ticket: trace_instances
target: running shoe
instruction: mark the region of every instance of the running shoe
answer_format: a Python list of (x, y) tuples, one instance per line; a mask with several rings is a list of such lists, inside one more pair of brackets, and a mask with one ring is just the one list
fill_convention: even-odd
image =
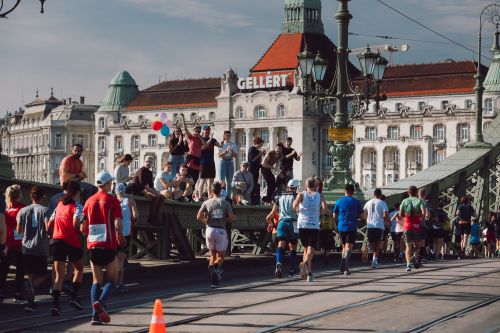
[(34, 300), (35, 296), (34, 293), (33, 286), (30, 280), (26, 280), (24, 284), (26, 301), (27, 301), (28, 304), (34, 304)]
[(24, 308), (25, 312), (31, 313), (35, 311), (35, 304), (34, 302), (32, 303), (27, 303)]
[(108, 323), (110, 322), (110, 318), (109, 314), (105, 311), (104, 306), (98, 301), (97, 301), (93, 303), (93, 308), (96, 312), (98, 316), (100, 321), (104, 323)]
[(349, 270), (350, 269), (346, 269), (344, 272), (344, 276), (347, 276), (351, 274)]
[(82, 305), (77, 297), (75, 297), (71, 299), (69, 303), (75, 310), (83, 310), (83, 305)]
[(372, 261), (371, 266), (371, 268), (379, 268), (380, 266), (380, 264), (376, 261)]
[(344, 258), (341, 259), (340, 268), (340, 272), (343, 273), (346, 271), (346, 259)]
[(52, 316), (59, 316), (61, 313), (60, 307), (58, 306), (53, 306), (50, 311), (51, 311)]
[(299, 263), (299, 267), (301, 279), (303, 279), (303, 280), (307, 278), (307, 273), (306, 266), (304, 262), (300, 262), (302, 263)]
[(416, 257), (413, 256), (411, 259), (412, 264), (413, 264), (415, 269), (419, 269), (421, 266)]
[(282, 265), (281, 263), (277, 263), (276, 265), (275, 272), (275, 277), (279, 279), (283, 278)]
[(362, 261), (363, 263), (367, 263), (368, 261), (369, 252), (368, 254), (368, 248), (366, 245), (365, 248), (363, 250), (362, 257)]
[(90, 324), (94, 326), (99, 325), (103, 325), (103, 321), (102, 323), (97, 315), (95, 315), (92, 319), (90, 323)]
[(405, 271), (410, 272), (411, 270), (411, 266), (409, 265), (407, 265)]
[(25, 297), (21, 294), (23, 293), (16, 292), (14, 297), (13, 301), (17, 303), (20, 302), (24, 301), (25, 299)]
[(308, 273), (307, 276), (307, 282), (314, 282), (314, 280), (315, 280), (313, 275), (312, 273)]

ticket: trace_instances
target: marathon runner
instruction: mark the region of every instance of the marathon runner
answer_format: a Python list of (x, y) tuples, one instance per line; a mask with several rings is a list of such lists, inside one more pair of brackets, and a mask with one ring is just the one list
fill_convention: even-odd
[[(116, 252), (118, 246), (123, 247), (126, 245), (126, 240), (123, 235), (122, 224), (122, 213), (119, 200), (108, 193), (111, 191), (113, 178), (107, 171), (102, 171), (96, 175), (96, 184), (98, 187), (98, 192), (89, 198), (85, 204), (83, 212), (86, 219), (83, 228), (87, 235), (87, 243), (93, 278), (93, 282), (90, 295), (93, 311), (91, 321), (91, 325), (97, 325), (110, 322), (110, 317), (105, 308), (105, 304), (114, 287), (117, 280), (119, 268)], [(99, 292), (103, 283), (103, 270), (106, 269), (107, 282), (103, 286), (101, 295), (99, 297)]]
[(316, 179), (311, 177), (306, 180), (306, 191), (299, 193), (295, 200), (294, 199), (293, 207), (298, 213), (298, 224), (300, 240), (304, 248), (303, 260), (299, 265), (302, 280), (306, 278), (308, 282), (314, 282), (314, 277), (312, 273), (312, 261), (318, 239), (320, 226), (320, 215), (326, 214), (328, 210), (326, 203), (322, 194), (317, 191)]
[(204, 202), (197, 214), (197, 220), (206, 225), (206, 243), (207, 247), (210, 251), (210, 257), (208, 267), (211, 280), (211, 286), (214, 287), (218, 286), (222, 275), (222, 265), (224, 261), (224, 257), (228, 244), (228, 238), (226, 230), (226, 225), (228, 220), (233, 222), (236, 221), (236, 215), (234, 214), (230, 204), (225, 198), (221, 198), (222, 187), (220, 182), (216, 182), (212, 184), (212, 198)]
[(283, 278), (283, 257), (285, 256), (287, 242), (290, 249), (290, 261), (289, 274), (292, 275), (298, 273), (298, 266), (296, 249), (298, 241), (297, 214), (293, 207), (293, 203), (297, 195), (297, 190), (299, 186), (299, 181), (295, 179), (288, 180), (288, 191), (280, 195), (274, 202), (272, 210), (266, 219), (268, 221), (274, 218), (274, 216), (279, 210), (279, 216), (280, 216), (277, 228), (277, 234), (278, 246), (276, 249), (276, 259), (275, 278)]
[[(378, 268), (380, 265), (379, 260), (380, 250), (380, 246), (383, 240), (385, 225), (384, 221), (389, 218), (388, 211), (388, 207), (385, 201), (382, 200), (382, 191), (378, 188), (374, 190), (374, 198), (365, 203), (364, 212), (366, 216), (367, 229), (367, 233), (369, 248), (373, 250), (373, 257), (371, 265), (372, 268)], [(368, 251), (363, 252), (363, 262), (368, 261)]]

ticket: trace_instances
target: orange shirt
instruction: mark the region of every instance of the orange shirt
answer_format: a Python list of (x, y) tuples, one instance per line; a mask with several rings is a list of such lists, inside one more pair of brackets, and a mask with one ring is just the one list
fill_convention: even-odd
[(59, 177), (62, 185), (62, 182), (71, 180), (72, 178), (73, 177), (68, 174), (73, 174), (73, 175), (81, 173), (83, 169), (83, 162), (79, 159), (74, 158), (72, 155), (69, 155), (64, 158), (61, 163), (59, 170)]

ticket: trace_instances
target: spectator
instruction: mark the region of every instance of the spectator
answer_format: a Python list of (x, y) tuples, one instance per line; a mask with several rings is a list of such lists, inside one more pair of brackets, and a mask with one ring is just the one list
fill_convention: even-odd
[(393, 210), (389, 213), (389, 217), (391, 222), (390, 231), (391, 237), (393, 241), (394, 251), (394, 256), (393, 261), (395, 262), (402, 261), (404, 257), (404, 254), (402, 250), (401, 242), (404, 230), (403, 227), (403, 219), (399, 213), (400, 207), (400, 203), (395, 203)]
[(248, 170), (249, 165), (247, 161), (243, 161), (240, 165), (240, 170), (235, 173), (234, 174), (232, 181), (233, 190), (233, 194), (238, 196), (239, 199), (238, 202), (244, 205), (250, 205), (251, 194), (253, 190), (254, 186), (254, 181), (253, 176)]
[(201, 128), (202, 127), (198, 125), (194, 127), (194, 134), (191, 134), (187, 128), (185, 120), (184, 114), (181, 115), (183, 122), (184, 130), (187, 136), (188, 140), (188, 152), (186, 158), (186, 164), (188, 168), (188, 173), (193, 179), (195, 183), (197, 182), (201, 168), (200, 162), (201, 158), (201, 154), (202, 142), (200, 136)]
[(278, 143), (275, 148), (275, 150), (270, 151), (265, 157), (261, 167), (261, 173), (263, 177), (267, 184), (267, 195), (263, 199), (264, 202), (269, 203), (271, 202), (274, 193), (276, 189), (276, 182), (275, 177), (273, 174), (273, 170), (278, 162), (281, 158), (281, 154), (283, 147), (282, 143)]
[(154, 189), (153, 174), (151, 170), (153, 163), (153, 157), (146, 155), (144, 159), (144, 166), (137, 170), (132, 182), (127, 186), (127, 194), (140, 195), (144, 195), (152, 197), (156, 197), (160, 194)]
[[(3, 292), (9, 268), (11, 264), (15, 262), (16, 268), (16, 276), (15, 299), (19, 300), (22, 298), (24, 286), (24, 268), (22, 258), (22, 235), (16, 232), (17, 223), (16, 219), (19, 211), (26, 206), (22, 202), (22, 195), (20, 185), (12, 185), (7, 188), (5, 196), (6, 200), (5, 221), (6, 219), (6, 244), (7, 250), (6, 257), (1, 259), (0, 266), (0, 292)], [(2, 299), (0, 296), (0, 303), (2, 303)]]
[(201, 138), (202, 145), (201, 150), (201, 157), (200, 162), (201, 168), (200, 175), (200, 179), (197, 183), (197, 189), (201, 194), (204, 193), (205, 182), (208, 182), (208, 193), (210, 197), (213, 182), (216, 174), (214, 156), (214, 147), (216, 146), (220, 148), (221, 146), (213, 137), (210, 126), (204, 125), (202, 128), (203, 132), (203, 136)]
[(169, 161), (164, 164), (164, 168), (161, 172), (156, 175), (154, 182), (154, 186), (155, 190), (168, 199), (173, 199), (173, 192), (175, 184), (174, 179), (176, 175), (173, 171), (173, 163)]
[(180, 127), (176, 126), (173, 132), (170, 136), (169, 141), (169, 149), (170, 155), (168, 161), (172, 163), (172, 168), (174, 175), (178, 173), (180, 165), (185, 163), (184, 155), (188, 147), (185, 145), (184, 136)]
[(234, 174), (234, 158), (237, 157), (237, 148), (234, 143), (230, 141), (231, 135), (231, 131), (224, 131), (223, 139), (221, 145), (221, 146), (218, 150), (218, 156), (220, 159), (220, 179), (226, 182), (227, 190), (227, 197), (231, 198), (232, 182)]
[(47, 232), (49, 219), (48, 208), (41, 205), (41, 202), (44, 196), (44, 192), (42, 188), (35, 186), (31, 188), (30, 197), (33, 203), (26, 207), (22, 208), (17, 216), (17, 223), (16, 232), (23, 235), (22, 242), (22, 251), (24, 270), (28, 277), (25, 288), (27, 304), (24, 309), (28, 312), (33, 312), (35, 309), (35, 296), (34, 289), (45, 281), (47, 270), (48, 242), (48, 236)]
[(254, 200), (252, 200), (251, 204), (260, 204), (260, 185), (258, 182), (261, 165), (262, 157), (267, 153), (263, 148), (262, 150), (263, 141), (259, 136), (253, 138), (253, 146), (249, 150), (248, 155), (249, 171), (253, 176), (254, 187), (251, 195)]
[(72, 155), (66, 156), (62, 161), (60, 165), (59, 172), (59, 176), (61, 184), (65, 181), (75, 180), (80, 182), (88, 176), (83, 171), (83, 163), (80, 158), (82, 154), (83, 150), (82, 145), (78, 144), (74, 144), (72, 148)]
[(133, 161), (133, 157), (129, 154), (125, 154), (117, 160), (118, 164), (114, 170), (114, 176), (115, 178), (114, 185), (119, 184), (121, 183), (126, 184), (131, 180), (134, 178), (129, 176), (129, 167), (132, 161)]
[(174, 192), (174, 199), (181, 201), (191, 201), (193, 193), (195, 183), (193, 178), (189, 175), (188, 171), (188, 167), (184, 164), (180, 166), (179, 172), (176, 176), (174, 180), (175, 185)]
[(294, 178), (293, 171), (293, 164), (294, 160), (299, 161), (302, 155), (302, 152), (297, 154), (296, 150), (291, 147), (293, 140), (291, 137), (287, 137), (285, 142), (285, 146), (283, 147), (282, 156), (281, 167), (281, 171), (284, 173), (286, 182), (289, 180)]

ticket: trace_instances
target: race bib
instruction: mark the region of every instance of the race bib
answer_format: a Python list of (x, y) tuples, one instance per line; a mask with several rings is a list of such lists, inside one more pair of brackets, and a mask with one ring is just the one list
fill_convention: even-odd
[(212, 211), (211, 214), (212, 219), (223, 219), (224, 215), (224, 213), (222, 209), (216, 209)]
[(91, 242), (105, 242), (106, 240), (106, 225), (104, 224), (96, 224), (94, 225), (89, 225), (89, 231), (88, 240)]
[(23, 236), (24, 235), (19, 233), (15, 230), (13, 230), (14, 241), (15, 240), (19, 241), (22, 240)]

